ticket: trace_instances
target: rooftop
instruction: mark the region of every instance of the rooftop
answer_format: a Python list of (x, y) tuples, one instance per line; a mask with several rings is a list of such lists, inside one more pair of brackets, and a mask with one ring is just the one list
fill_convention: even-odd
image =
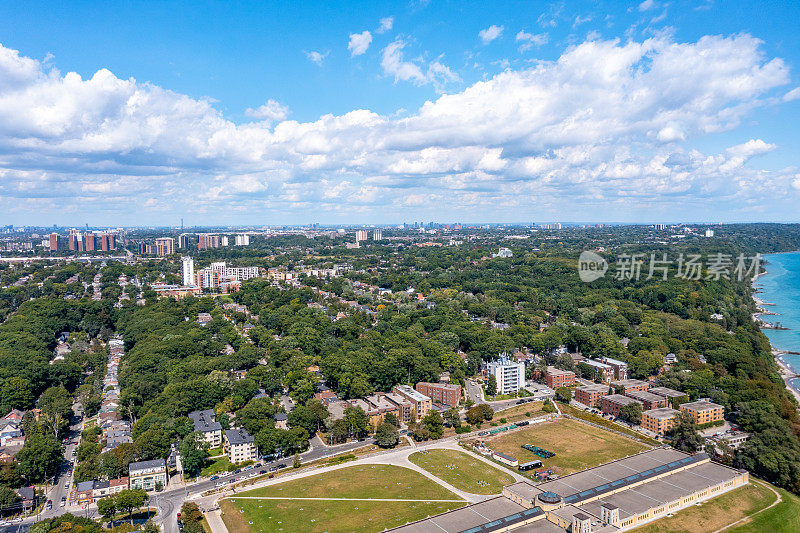
[(135, 472), (154, 469), (162, 469), (166, 470), (166, 463), (164, 459), (157, 459), (151, 460), (138, 462), (134, 462), (130, 463), (129, 467), (129, 471), (132, 475)]
[(230, 445), (238, 445), (252, 443), (254, 442), (254, 437), (247, 432), (244, 428), (239, 428), (235, 429), (230, 429), (225, 431), (225, 435), (227, 440)]
[(611, 384), (613, 386), (622, 386), (626, 388), (636, 386), (647, 386), (648, 384), (647, 382), (635, 379), (626, 379), (624, 380), (613, 381)]
[(667, 419), (673, 417), (680, 412), (680, 411), (667, 407), (663, 407), (644, 411), (641, 415), (646, 415), (652, 418), (661, 419)]
[(687, 394), (676, 390), (665, 387), (654, 387), (649, 389), (649, 392), (665, 397), (669, 398), (687, 396)]
[(704, 401), (699, 401), (681, 404), (680, 407), (695, 411), (702, 411), (714, 409), (722, 409), (723, 406), (712, 402), (702, 400)]

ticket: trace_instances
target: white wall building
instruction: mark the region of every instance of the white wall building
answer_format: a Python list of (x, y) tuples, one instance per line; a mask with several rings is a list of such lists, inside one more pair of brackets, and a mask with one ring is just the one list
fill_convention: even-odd
[(525, 385), (525, 366), (523, 362), (515, 362), (508, 359), (505, 354), (497, 360), (487, 363), (485, 367), (486, 377), (488, 379), (490, 375), (494, 375), (497, 382), (497, 390), (499, 394), (510, 394), (516, 392)]
[(368, 239), (368, 232), (365, 230), (358, 230), (357, 229), (355, 238), (356, 242), (365, 241)]
[(239, 235), (236, 235), (235, 240), (235, 245), (238, 246), (248, 246), (250, 243), (250, 239), (249, 235), (243, 234)]
[(194, 262), (193, 258), (186, 256), (182, 256), (182, 277), (184, 286), (194, 286), (196, 282), (195, 281), (195, 275)]
[(378, 241), (382, 240), (382, 229), (375, 229), (373, 232), (373, 239), (374, 241)]

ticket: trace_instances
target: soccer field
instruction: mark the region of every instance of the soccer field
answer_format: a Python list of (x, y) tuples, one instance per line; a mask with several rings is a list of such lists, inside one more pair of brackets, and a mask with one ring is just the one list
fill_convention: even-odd
[[(569, 419), (559, 419), (551, 422), (541, 423), (531, 427), (487, 438), (483, 441), (490, 448), (516, 458), (522, 463), (541, 459), (544, 467), (552, 467), (555, 474), (564, 475), (601, 464), (646, 450), (648, 446), (612, 432)], [(531, 444), (555, 453), (555, 457), (543, 459), (531, 452), (522, 448), (522, 444)], [(532, 470), (522, 474), (533, 475)]]

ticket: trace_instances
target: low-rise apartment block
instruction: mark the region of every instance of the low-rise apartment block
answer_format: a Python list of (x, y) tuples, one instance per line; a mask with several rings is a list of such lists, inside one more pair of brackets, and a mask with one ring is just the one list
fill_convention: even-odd
[(648, 410), (667, 407), (667, 398), (652, 393), (648, 391), (633, 391), (625, 395), (638, 401), (642, 404), (643, 410)]
[(673, 426), (675, 422), (675, 418), (679, 411), (668, 407), (659, 408), (643, 411), (642, 416), (641, 426), (650, 431), (659, 435), (665, 435)]
[(398, 412), (398, 417), (399, 421), (407, 424), (411, 422), (412, 412), (414, 409), (414, 405), (403, 396), (395, 392), (391, 392), (384, 395), (390, 401), (397, 406)]
[(547, 386), (554, 390), (559, 387), (575, 385), (575, 373), (571, 371), (559, 369), (554, 367), (548, 366), (545, 376), (545, 379)]
[(258, 457), (257, 448), (254, 442), (254, 437), (247, 432), (244, 428), (238, 428), (236, 429), (230, 429), (225, 431), (224, 450), (227, 455), (230, 462), (235, 464), (247, 461), (255, 461)]
[(609, 389), (608, 385), (596, 384), (584, 386), (575, 389), (575, 400), (578, 402), (591, 407), (597, 407), (604, 396), (608, 395)]
[(608, 414), (614, 416), (619, 416), (620, 409), (625, 406), (634, 403), (638, 403), (635, 399), (625, 396), (617, 394), (611, 394), (603, 397), (600, 402), (601, 409), (604, 414)]
[(681, 411), (689, 413), (698, 425), (720, 421), (724, 419), (724, 406), (704, 400), (693, 402), (679, 405)]
[(212, 448), (219, 447), (222, 443), (222, 427), (220, 423), (216, 421), (214, 411), (210, 410), (196, 411), (189, 413), (189, 418), (192, 419), (194, 426), (194, 431), (198, 433), (205, 442)]
[(415, 389), (426, 396), (430, 397), (433, 403), (447, 405), (451, 407), (457, 407), (461, 399), (461, 385), (446, 383), (440, 383), (418, 382)]
[(396, 385), (392, 390), (392, 392), (399, 394), (412, 404), (412, 408), (417, 420), (421, 420), (430, 410), (432, 407), (432, 402), (431, 398), (415, 390), (411, 387), (407, 385)]
[(602, 362), (612, 367), (614, 371), (613, 380), (623, 380), (628, 379), (628, 364), (622, 361), (621, 361), (606, 357), (602, 357)]
[(647, 391), (650, 386), (648, 382), (643, 381), (635, 379), (626, 379), (624, 380), (614, 381), (610, 384), (616, 388), (621, 386), (623, 390), (623, 394), (628, 394), (632, 392), (641, 391)]
[(608, 364), (590, 359), (586, 359), (577, 364), (589, 365), (593, 369), (594, 373), (593, 379), (598, 380), (605, 383), (609, 383), (615, 379), (615, 374), (614, 367)]
[(652, 387), (647, 391), (655, 394), (665, 397), (670, 404), (675, 398), (679, 401), (684, 398), (688, 402), (688, 396), (686, 393), (665, 387)]

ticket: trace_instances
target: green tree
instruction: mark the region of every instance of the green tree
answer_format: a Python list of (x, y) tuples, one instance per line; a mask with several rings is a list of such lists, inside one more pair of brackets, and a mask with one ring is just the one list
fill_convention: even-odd
[(621, 419), (628, 422), (632, 424), (638, 424), (641, 422), (642, 412), (642, 405), (638, 402), (633, 402), (620, 408), (619, 415)]
[(442, 437), (443, 431), (443, 420), (438, 411), (430, 410), (421, 421), (428, 431), (431, 438), (434, 439), (438, 439)]
[(117, 512), (117, 507), (116, 500), (115, 496), (108, 496), (97, 501), (98, 512), (107, 520), (110, 521), (113, 519)]
[(344, 418), (347, 424), (348, 430), (351, 435), (356, 438), (360, 438), (366, 435), (369, 430), (369, 419), (364, 411), (359, 407), (349, 407), (344, 409)]
[(397, 417), (394, 413), (390, 412), (384, 416), (384, 422), (385, 422), (394, 426), (397, 428), (400, 427), (400, 423)]
[(443, 417), (447, 425), (451, 427), (458, 428), (460, 425), (460, 416), (459, 412), (457, 408), (450, 408), (444, 412)]
[(140, 508), (146, 503), (149, 497), (144, 489), (127, 489), (119, 492), (115, 497), (116, 505), (120, 511), (127, 512), (132, 524), (132, 513), (134, 509)]
[(497, 393), (497, 381), (495, 375), (491, 374), (488, 379), (485, 390), (487, 396), (495, 396)]
[(59, 442), (52, 435), (36, 432), (28, 436), (24, 445), (15, 458), (22, 474), (30, 484), (41, 482), (54, 473), (62, 461), (62, 450)]
[(563, 403), (569, 403), (572, 398), (572, 390), (567, 387), (558, 387), (555, 391), (555, 399)]
[(201, 438), (198, 433), (189, 433), (181, 442), (179, 447), (181, 462), (184, 472), (190, 476), (197, 476), (201, 470), (205, 462), (208, 455), (208, 443)]
[(675, 422), (669, 434), (673, 439), (672, 446), (679, 450), (690, 453), (695, 453), (703, 448), (704, 440), (698, 433), (696, 424), (693, 418), (688, 413), (682, 412), (675, 416)]
[(387, 448), (392, 448), (398, 444), (399, 440), (399, 432), (396, 426), (385, 421), (379, 424), (375, 434), (375, 440), (380, 447)]

